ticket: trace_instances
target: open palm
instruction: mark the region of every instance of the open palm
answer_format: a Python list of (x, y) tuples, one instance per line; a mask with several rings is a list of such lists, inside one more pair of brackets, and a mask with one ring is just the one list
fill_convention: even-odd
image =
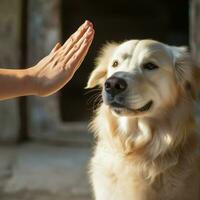
[(35, 87), (36, 95), (42, 96), (46, 96), (56, 92), (60, 89), (72, 78), (74, 74), (81, 64), (85, 57), (92, 42), (94, 35), (94, 30), (91, 22), (87, 21), (62, 45), (58, 43), (49, 54), (38, 63), (34, 67), (30, 68), (30, 71), (34, 80), (33, 80)]

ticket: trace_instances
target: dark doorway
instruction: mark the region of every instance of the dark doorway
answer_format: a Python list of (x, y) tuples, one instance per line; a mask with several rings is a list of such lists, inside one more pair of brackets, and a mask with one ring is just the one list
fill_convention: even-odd
[(86, 100), (89, 99), (90, 95), (85, 95), (85, 90), (83, 89), (86, 84), (89, 74), (94, 66), (94, 59), (100, 47), (107, 41), (122, 41), (128, 39), (138, 39), (149, 38), (159, 40), (166, 43), (177, 45), (188, 45), (189, 30), (188, 29), (188, 10), (189, 12), (188, 0), (175, 0), (171, 1), (161, 0), (116, 0), (103, 0), (99, 1), (87, 0), (82, 1), (80, 0), (67, 0), (69, 1), (62, 0), (62, 36), (64, 41), (85, 19), (90, 19), (94, 24), (96, 32), (94, 42), (83, 64), (71, 82), (61, 91), (60, 98), (60, 104), (61, 116), (63, 121), (84, 121), (88, 120), (91, 113), (92, 103), (88, 105)]

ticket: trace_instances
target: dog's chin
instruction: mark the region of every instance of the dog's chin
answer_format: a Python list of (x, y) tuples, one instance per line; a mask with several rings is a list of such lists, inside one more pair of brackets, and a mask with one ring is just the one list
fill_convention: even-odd
[(115, 116), (136, 116), (136, 113), (131, 110), (127, 108), (119, 108), (110, 106), (110, 108), (112, 112)]
[(112, 111), (114, 115), (121, 116), (129, 116), (134, 117), (138, 116), (145, 115), (151, 111), (152, 110), (153, 102), (151, 99), (150, 101), (148, 101), (145, 105), (141, 107), (136, 109), (130, 108), (127, 106), (123, 105), (113, 102), (109, 104), (108, 105), (111, 110)]

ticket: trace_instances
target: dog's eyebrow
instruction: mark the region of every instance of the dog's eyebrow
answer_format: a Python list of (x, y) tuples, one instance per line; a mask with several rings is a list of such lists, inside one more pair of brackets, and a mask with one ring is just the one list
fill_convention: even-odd
[(122, 54), (122, 59), (124, 59), (124, 60), (128, 58), (129, 57), (130, 57), (132, 56), (127, 53), (123, 53), (125, 54)]

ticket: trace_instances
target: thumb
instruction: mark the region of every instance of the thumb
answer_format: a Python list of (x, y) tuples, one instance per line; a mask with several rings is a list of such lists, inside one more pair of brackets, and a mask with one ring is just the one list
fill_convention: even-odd
[(51, 51), (51, 53), (55, 53), (62, 45), (58, 42), (55, 46)]

